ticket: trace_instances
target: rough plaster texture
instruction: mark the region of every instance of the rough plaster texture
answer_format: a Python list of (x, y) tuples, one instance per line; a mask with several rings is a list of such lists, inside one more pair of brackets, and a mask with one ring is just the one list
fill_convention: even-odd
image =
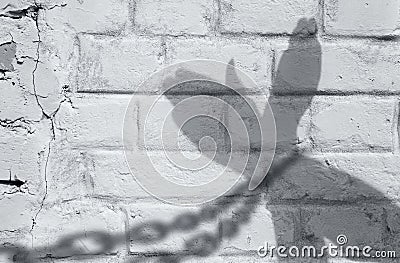
[[(389, 0), (224, 1), (220, 0), (189, 1), (107, 0), (36, 0), (0, 0), (0, 180), (21, 180), (22, 187), (0, 184), (0, 262), (276, 262), (280, 260), (258, 257), (255, 250), (266, 241), (272, 244), (322, 244), (327, 240), (334, 240), (338, 234), (346, 234), (353, 245), (370, 245), (377, 249), (395, 249), (400, 255), (400, 160), (399, 137), (400, 60), (398, 32), (400, 18), (399, 1)], [(122, 139), (122, 121), (131, 93), (137, 93), (137, 126), (132, 128), (132, 148), (143, 151), (135, 130), (140, 129), (142, 118), (140, 107), (158, 90), (138, 90), (138, 85), (152, 73), (169, 64), (195, 58), (207, 58), (228, 62), (232, 59), (257, 82), (258, 87), (247, 91), (255, 96), (269, 94), (277, 125), (277, 155), (266, 184), (251, 193), (238, 192), (204, 206), (185, 208), (164, 204), (146, 193), (134, 180), (124, 159)], [(161, 166), (166, 159), (155, 139), (151, 153)], [(192, 176), (191, 172), (170, 168), (165, 171), (178, 180)], [(295, 28), (302, 17), (315, 17), (317, 28), (307, 26)], [(184, 142), (184, 151), (196, 151), (189, 139)], [(289, 155), (292, 148), (305, 152), (300, 158)], [(209, 169), (210, 176), (220, 168), (218, 162)], [(353, 262), (343, 259), (332, 259), (328, 262)]]

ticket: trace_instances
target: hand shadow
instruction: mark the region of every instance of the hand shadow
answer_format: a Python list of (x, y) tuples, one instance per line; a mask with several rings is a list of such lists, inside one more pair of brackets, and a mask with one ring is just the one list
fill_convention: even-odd
[[(299, 138), (297, 131), (303, 117), (310, 109), (313, 97), (319, 94), (318, 88), (321, 72), (321, 46), (317, 37), (317, 28), (315, 19), (300, 19), (290, 38), (288, 47), (281, 56), (273, 81), (269, 102), (275, 117), (277, 132), (277, 155), (262, 185), (253, 193), (247, 190), (248, 181), (243, 182), (233, 189), (233, 196), (243, 195), (234, 202), (247, 204), (239, 212), (246, 220), (241, 222), (221, 221), (228, 225), (230, 238), (234, 236), (241, 224), (245, 224), (260, 202), (260, 193), (267, 192), (268, 205), (274, 224), (276, 245), (314, 246), (318, 250), (328, 242), (336, 244), (338, 235), (347, 235), (348, 241), (347, 246), (370, 246), (377, 250), (383, 250), (390, 240), (392, 233), (385, 227), (386, 223), (383, 216), (388, 210), (400, 215), (400, 209), (383, 193), (359, 179), (334, 167), (328, 160), (314, 159), (303, 147), (307, 142)], [(253, 137), (250, 139), (251, 153), (257, 157), (259, 149), (258, 141), (260, 132), (253, 124), (256, 117), (249, 106), (238, 98), (237, 94), (223, 87), (212, 89), (206, 85), (191, 85), (187, 83), (170, 90), (166, 97), (176, 105), (179, 100), (176, 95), (185, 93), (185, 88), (188, 94), (213, 94), (236, 108), (243, 119), (248, 121), (245, 126)], [(223, 140), (219, 138), (229, 136), (227, 131), (212, 120), (192, 119), (192, 122), (186, 122), (182, 129), (184, 135), (196, 146), (200, 143), (199, 129), (206, 127), (204, 136), (215, 137), (219, 151), (213, 160), (224, 166), (227, 162), (225, 149), (230, 146), (227, 140)], [(227, 67), (226, 78), (227, 83), (235, 83), (239, 81), (232, 67)], [(282, 221), (293, 222), (293, 237), (291, 241), (284, 240), (280, 237), (287, 236), (288, 226), (282, 225)], [(178, 113), (173, 117), (177, 124), (184, 123)], [(246, 169), (250, 175), (254, 169), (254, 164), (250, 162)], [(353, 260), (369, 260), (361, 255), (360, 257), (354, 256)], [(366, 200), (368, 196), (375, 204), (371, 207)], [(291, 213), (284, 213), (290, 207), (295, 208)], [(319, 262), (328, 260), (325, 255)], [(197, 75), (192, 71), (185, 74)], [(234, 66), (234, 60), (229, 63)], [(218, 136), (222, 130), (223, 136)], [(383, 243), (380, 237), (385, 238)]]

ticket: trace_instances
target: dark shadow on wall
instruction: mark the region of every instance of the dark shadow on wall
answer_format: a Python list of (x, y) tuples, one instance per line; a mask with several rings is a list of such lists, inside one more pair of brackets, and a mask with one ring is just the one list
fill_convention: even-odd
[[(128, 233), (110, 233), (98, 231), (78, 233), (63, 237), (54, 246), (31, 249), (14, 246), (0, 248), (0, 254), (6, 254), (16, 262), (39, 262), (38, 255), (35, 251), (46, 249), (48, 256), (53, 258), (73, 256), (77, 259), (85, 259), (109, 253), (119, 246), (125, 246), (128, 237), (130, 244), (153, 245), (163, 241), (172, 233), (191, 233), (192, 237), (186, 240), (183, 248), (179, 251), (154, 251), (152, 253), (133, 255), (126, 262), (181, 262), (190, 258), (207, 257), (219, 250), (222, 241), (237, 236), (242, 226), (246, 225), (266, 195), (269, 202), (267, 207), (271, 212), (277, 244), (286, 245), (313, 245), (317, 247), (323, 246), (325, 238), (335, 242), (338, 234), (349, 234), (349, 245), (368, 245), (373, 246), (377, 244), (362, 244), (363, 240), (351, 240), (351, 234), (358, 232), (368, 240), (374, 223), (382, 221), (380, 210), (391, 209), (400, 215), (400, 209), (373, 187), (327, 163), (308, 157), (302, 150), (303, 142), (299, 140), (297, 131), (301, 118), (310, 107), (313, 95), (318, 94), (318, 86), (321, 69), (321, 48), (317, 38), (315, 20), (301, 19), (289, 40), (289, 47), (282, 55), (275, 75), (269, 100), (276, 119), (278, 140), (277, 148), (280, 158), (276, 158), (263, 183), (254, 191), (248, 191), (248, 180), (240, 181), (227, 195), (201, 207), (198, 212), (179, 215), (170, 223), (159, 221), (151, 221), (134, 226)], [(183, 133), (193, 143), (199, 143), (198, 127), (202, 125), (210, 126), (206, 119), (183, 127)], [(93, 241), (99, 248), (89, 255), (73, 245), (80, 239)], [(297, 222), (292, 244), (286, 243), (281, 237), (286, 234), (287, 226), (281, 224), (283, 218), (285, 222)], [(216, 138), (220, 151), (214, 160), (222, 165), (226, 165), (226, 141)], [(204, 222), (219, 221), (216, 232), (195, 230)], [(251, 123), (252, 114), (250, 108), (242, 107), (241, 112)], [(365, 196), (373, 196), (375, 201), (380, 201), (371, 208), (365, 202)], [(297, 98), (279, 95), (296, 94), (299, 88), (309, 94)], [(251, 153), (257, 156), (259, 150), (257, 140), (253, 138)], [(388, 229), (383, 229), (387, 234), (385, 242), (390, 241), (394, 234)], [(227, 77), (235, 81), (235, 71), (227, 70)], [(176, 90), (166, 96), (176, 103)], [(211, 129), (207, 135), (221, 134), (220, 126), (217, 131)], [(285, 213), (286, 206), (293, 207), (297, 212)], [(254, 164), (250, 162), (246, 169), (250, 174), (254, 168)], [(329, 204), (334, 204), (336, 209), (324, 210)], [(329, 201), (342, 198), (347, 202)], [(287, 196), (293, 193), (303, 193), (299, 196)], [(193, 95), (193, 86), (187, 86)], [(237, 217), (228, 216), (232, 211)], [(323, 263), (327, 258), (316, 260)], [(251, 134), (259, 134), (259, 131), (252, 131)], [(178, 121), (181, 116), (174, 116)], [(289, 189), (281, 189), (287, 185)], [(218, 88), (217, 93), (222, 93)], [(369, 218), (365, 219), (365, 213)]]

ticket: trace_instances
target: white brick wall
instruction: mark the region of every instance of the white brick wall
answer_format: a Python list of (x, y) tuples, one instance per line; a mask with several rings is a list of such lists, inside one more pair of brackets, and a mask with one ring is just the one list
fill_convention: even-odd
[(326, 3), (326, 18), (325, 23), (326, 29), (329, 34), (361, 36), (385, 36), (396, 35), (398, 34), (399, 18), (399, 11), (400, 9), (399, 2), (395, 0), (369, 0), (365, 1), (349, 0), (328, 0)]
[(139, 31), (155, 34), (176, 35), (190, 34), (191, 35), (205, 35), (211, 30), (211, 24), (215, 18), (214, 9), (215, 11), (215, 4), (213, 0), (209, 0), (195, 1), (191, 0), (187, 1), (163, 1), (159, 0), (157, 1), (141, 0), (136, 2), (135, 6), (136, 10), (134, 21), (135, 25)]
[(163, 62), (163, 51), (160, 38), (146, 37), (139, 37), (117, 38), (85, 35), (79, 38), (79, 61), (77, 75), (77, 85), (76, 89), (79, 91), (98, 92), (114, 92), (112, 91), (131, 92), (136, 90), (138, 85), (154, 72), (160, 69)]
[[(391, 248), (399, 250), (400, 232), (399, 122), (400, 60), (398, 33), (400, 8), (397, 0), (311, 0), (277, 1), (248, 0), (232, 1), (218, 0), (190, 1), (176, 0), (160, 1), (137, 0), (11, 1), (0, 1), (0, 180), (7, 181), (10, 173), (25, 182), (20, 188), (0, 183), (0, 262), (276, 262), (280, 260), (258, 257), (255, 250), (266, 242), (272, 245), (322, 244), (328, 240), (335, 241), (337, 234), (346, 234), (351, 245), (370, 245), (377, 249)], [(135, 173), (148, 174), (142, 158), (146, 150), (170, 179), (192, 183), (210, 180), (223, 169), (224, 161), (215, 162), (202, 174), (170, 165), (160, 142), (159, 134), (147, 133), (149, 143), (145, 149), (140, 134), (146, 114), (143, 110), (159, 91), (161, 87), (141, 88), (140, 84), (153, 73), (168, 65), (192, 59), (212, 59), (227, 63), (231, 60), (254, 80), (258, 86), (247, 86), (242, 89), (262, 111), (267, 96), (275, 117), (277, 132), (276, 158), (266, 181), (256, 192), (231, 191), (229, 195), (204, 206), (180, 207), (163, 203), (145, 191), (134, 178)], [(122, 136), (124, 115), (133, 94), (135, 100), (129, 149), (135, 153), (137, 165), (130, 170), (125, 159)], [(196, 90), (185, 90), (179, 95), (168, 95), (159, 111), (160, 115), (173, 107), (175, 101), (194, 94), (211, 92), (235, 104), (235, 97), (203, 87)], [(220, 129), (205, 124), (196, 129), (195, 138), (206, 132), (215, 133), (219, 145), (226, 145), (227, 137)], [(193, 138), (181, 137), (183, 154), (194, 156), (199, 153)], [(220, 107), (205, 101), (204, 108), (229, 120), (230, 116)], [(252, 162), (259, 148), (259, 138), (251, 136)], [(176, 145), (167, 143), (166, 152), (174, 157), (179, 154)], [(303, 156), (297, 158), (290, 154), (293, 149), (304, 151)], [(162, 119), (154, 118), (149, 124), (159, 128)], [(315, 18), (316, 26), (308, 24), (303, 18)], [(253, 119), (246, 117), (247, 127), (254, 127)], [(233, 177), (237, 172), (234, 165), (227, 170)], [(332, 259), (331, 262), (350, 262), (345, 259)], [(15, 53), (5, 49), (16, 46)]]
[(253, 0), (249, 1), (243, 0), (238, 1), (221, 1), (221, 31), (225, 33), (250, 33), (273, 34), (286, 34), (291, 33), (296, 26), (298, 19), (305, 17), (314, 17), (318, 16), (319, 9), (318, 5), (318, 1), (312, 0), (278, 1), (273, 1), (269, 2)]

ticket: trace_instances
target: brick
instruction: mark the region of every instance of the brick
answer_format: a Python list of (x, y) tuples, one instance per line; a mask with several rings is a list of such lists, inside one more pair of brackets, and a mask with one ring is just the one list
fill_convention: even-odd
[(354, 98), (350, 101), (347, 97), (331, 97), (325, 98), (322, 97), (318, 98), (314, 98), (314, 105), (312, 109), (312, 125), (311, 134), (315, 150), (326, 152), (340, 152), (369, 151), (373, 152), (386, 151), (392, 151), (393, 147), (392, 143), (393, 137), (393, 117), (395, 110), (395, 104), (393, 99), (383, 99)]
[(297, 148), (304, 149), (310, 149), (311, 143), (310, 145), (309, 135), (311, 127), (311, 118), (310, 107), (312, 103), (312, 97), (308, 96), (299, 97), (291, 96), (273, 96), (269, 98), (269, 103), (273, 112), (276, 126), (276, 134), (277, 138), (276, 145), (276, 153), (284, 153)]
[(296, 26), (298, 20), (304, 17), (318, 17), (318, 1), (309, 0), (305, 1), (287, 1), (265, 2), (253, 0), (249, 1), (243, 0), (238, 1), (223, 1), (221, 5), (222, 7), (222, 15), (220, 25), (221, 31), (223, 32), (242, 33), (240, 32), (249, 33), (276, 34), (290, 34)]
[(89, 36), (80, 36), (80, 52), (77, 79), (77, 91), (82, 92), (132, 92), (138, 89), (139, 84), (148, 78), (151, 74), (160, 69), (163, 62), (163, 53), (160, 38), (135, 37), (118, 39), (110, 38), (104, 38)]
[[(131, 172), (125, 159), (124, 151), (120, 150), (89, 149), (81, 150), (74, 150), (59, 147), (52, 150), (48, 165), (47, 192), (46, 203), (51, 203), (89, 196), (95, 198), (109, 200), (106, 202), (113, 202), (117, 200), (153, 199), (153, 197), (144, 190), (140, 186)], [(146, 173), (148, 170), (141, 170), (140, 173)]]
[[(205, 189), (200, 193), (198, 188), (189, 193), (188, 191), (179, 191), (168, 193), (164, 193), (163, 196), (154, 196), (175, 204), (192, 205), (202, 203), (223, 194), (232, 188), (230, 194), (236, 194), (237, 189), (235, 184), (236, 180), (245, 179), (251, 169), (252, 173), (254, 169), (254, 155), (248, 156), (242, 153), (236, 153), (228, 154), (224, 152), (216, 154), (213, 160), (210, 160), (214, 155), (207, 152), (202, 155), (196, 153), (186, 152), (152, 151), (145, 152), (130, 152), (127, 157), (133, 175), (137, 177), (146, 175), (148, 180), (147, 183), (152, 182), (153, 190), (146, 196), (149, 197), (153, 194), (157, 194), (157, 187), (165, 187), (165, 185), (160, 183), (160, 177), (179, 185), (193, 187), (208, 183), (217, 178), (223, 173), (231, 180), (225, 184), (224, 189), (220, 189), (218, 184), (210, 184), (214, 187)], [(229, 165), (227, 165), (229, 160), (228, 158), (232, 159)], [(248, 162), (252, 163), (243, 168)], [(153, 162), (149, 165), (149, 159)], [(148, 183), (145, 187), (150, 188)]]
[(112, 34), (121, 32), (130, 21), (129, 1), (109, 0), (105, 1), (85, 0), (83, 1), (75, 0), (66, 2), (60, 1), (45, 3), (48, 5), (59, 5), (53, 8), (45, 10), (46, 22), (50, 27), (55, 28), (59, 30), (92, 33), (99, 33)]
[(138, 30), (155, 34), (181, 35), (185, 34), (198, 35), (206, 35), (213, 25), (215, 18), (214, 9), (216, 8), (214, 2), (211, 0), (196, 1), (192, 0), (188, 1), (179, 0), (157, 1), (141, 0), (136, 2), (135, 11), (135, 26)]
[(341, 35), (368, 36), (382, 36), (398, 34), (397, 31), (399, 24), (399, 2), (395, 0), (383, 0), (385, 1), (375, 0), (360, 1), (354, 0), (330, 0), (325, 3), (326, 8), (325, 23), (326, 32), (330, 34)]
[[(82, 189), (86, 190), (84, 193), (94, 197), (107, 198), (111, 200), (120, 199), (136, 200), (138, 198), (143, 198), (152, 199), (153, 197), (140, 187), (130, 170), (125, 160), (125, 154), (121, 151), (115, 151), (97, 150), (76, 152), (75, 159), (71, 159), (72, 162), (80, 162), (79, 168), (74, 170), (79, 172), (75, 179), (81, 180)], [(60, 173), (57, 186), (66, 185), (60, 180), (66, 176), (71, 177), (73, 174), (67, 166), (61, 175)], [(75, 182), (68, 187), (76, 188), (79, 182)], [(84, 162), (91, 165), (86, 165), (87, 169), (81, 169), (85, 167)], [(140, 171), (144, 173), (147, 171)]]
[(292, 244), (296, 241), (296, 234), (300, 218), (299, 209), (287, 206), (266, 206), (261, 202), (249, 196), (248, 201), (245, 198), (237, 205), (240, 206), (231, 212), (231, 217), (222, 220), (222, 232), (223, 246), (226, 254), (237, 251), (255, 251), (266, 242), (270, 245), (275, 246), (283, 244), (287, 245)]
[[(183, 251), (196, 255), (210, 255), (215, 253), (228, 255), (232, 252), (254, 251), (266, 241), (273, 245), (277, 242), (290, 243), (294, 240), (295, 225), (299, 217), (297, 210), (289, 207), (266, 207), (260, 203), (259, 197), (237, 197), (232, 200), (228, 200), (217, 205), (209, 204), (197, 208), (172, 207), (166, 204), (154, 204), (140, 203), (127, 206), (129, 222), (130, 252), (134, 255), (150, 255), (166, 253), (178, 254)], [(208, 244), (214, 244), (210, 247), (199, 241), (203, 238), (209, 238)], [(274, 231), (275, 224), (285, 229), (278, 233)], [(199, 243), (191, 244), (192, 240), (198, 239)]]
[[(130, 252), (134, 255), (150, 255), (166, 253), (178, 254), (183, 251), (196, 255), (196, 252), (210, 255), (215, 253), (227, 255), (234, 253), (244, 254), (245, 251), (255, 251), (260, 246), (267, 242), (271, 245), (282, 244), (293, 244), (299, 218), (298, 209), (282, 206), (272, 206), (266, 207), (252, 197), (239, 197), (237, 200), (216, 206), (208, 205), (201, 208), (174, 208), (173, 213), (168, 205), (151, 205), (141, 204), (131, 205), (127, 208), (129, 218)], [(200, 242), (193, 246), (188, 246), (192, 240), (201, 239), (201, 237), (209, 237), (209, 244), (215, 245), (210, 247)], [(208, 217), (202, 214), (214, 210), (215, 216)]]
[(186, 243), (195, 236), (204, 233), (208, 233), (214, 236), (218, 231), (218, 217), (202, 218), (200, 208), (182, 207), (178, 207), (160, 203), (156, 204), (141, 203), (137, 203), (126, 207), (129, 219), (128, 223), (129, 227), (128, 233), (130, 242), (130, 253), (135, 254), (155, 254), (163, 252), (167, 252), (178, 253), (187, 250)]
[[(261, 145), (260, 136), (260, 129), (258, 123), (257, 116), (261, 116), (259, 121), (267, 121), (271, 122), (270, 128), (274, 130), (272, 118), (263, 119), (266, 109), (267, 97), (263, 96), (246, 96), (246, 100), (253, 106), (256, 112), (255, 114), (244, 99), (237, 96), (213, 96), (212, 102), (210, 97), (174, 95), (168, 95), (162, 97), (153, 108), (150, 114), (146, 111), (153, 101), (152, 99), (137, 97), (140, 101), (139, 122), (140, 135), (144, 134), (143, 138), (139, 138), (139, 147), (149, 149), (147, 150), (162, 149), (176, 151), (180, 149), (187, 151), (198, 151), (199, 141), (203, 151), (214, 151), (214, 145), (205, 141), (201, 141), (202, 137), (210, 136), (214, 139), (217, 147), (217, 151), (222, 151), (231, 150), (231, 140), (234, 141), (233, 151), (239, 151), (252, 149), (259, 150)], [(205, 114), (219, 118), (220, 122), (201, 117), (193, 118), (191, 122), (186, 122), (178, 136), (179, 124), (188, 118), (198, 115), (199, 114)], [(237, 124), (236, 117), (236, 113), (244, 120)], [(186, 99), (192, 99), (193, 101), (183, 105)], [(166, 123), (171, 123), (171, 125), (166, 125)], [(249, 134), (247, 137), (245, 133)]]
[(47, 169), (48, 173), (47, 182), (47, 190), (46, 203), (51, 203), (68, 200), (90, 195), (92, 193), (93, 185), (93, 175), (95, 171), (95, 166), (92, 156), (86, 152), (72, 151), (69, 149), (63, 149), (60, 147), (53, 147), (51, 154), (49, 157)]
[(383, 214), (382, 208), (377, 208), (369, 206), (332, 207), (317, 207), (302, 208), (302, 219), (304, 223), (304, 230), (305, 240), (314, 244), (323, 244), (324, 238), (336, 244), (336, 239), (338, 235), (346, 235), (348, 241), (347, 245), (352, 246), (370, 246), (376, 249), (380, 249), (384, 248), (383, 239), (384, 235), (382, 214)]
[[(199, 114), (206, 114), (221, 119), (223, 116), (225, 105), (216, 100), (212, 102), (206, 97), (201, 97), (188, 104), (184, 100), (192, 98), (189, 96), (167, 96), (162, 97), (158, 100), (150, 112), (146, 111), (153, 104), (153, 100), (159, 98), (155, 96), (149, 97), (136, 97), (140, 101), (139, 112), (139, 126), (140, 132), (139, 136), (144, 136), (139, 138), (139, 147), (147, 149), (186, 150), (196, 151), (199, 150), (198, 146), (201, 138), (205, 136), (211, 136), (215, 141), (218, 151), (222, 151), (226, 150), (226, 132), (222, 125), (215, 120), (208, 118), (200, 117), (194, 118), (192, 122), (187, 122), (182, 128), (183, 132), (178, 134), (180, 127), (182, 121), (184, 124), (187, 117), (192, 117)], [(210, 151), (214, 150), (214, 145), (208, 139), (203, 146), (206, 147), (202, 150)], [(194, 107), (194, 103), (197, 105), (195, 109), (190, 107)]]
[(59, 203), (49, 207), (45, 207), (38, 216), (36, 225), (32, 232), (35, 256), (51, 255), (57, 257), (62, 257), (92, 254), (113, 254), (119, 251), (123, 251), (125, 244), (124, 232), (125, 226), (124, 222), (125, 218), (124, 213), (117, 207), (92, 200), (76, 200), (72, 201)]
[[(123, 148), (122, 135), (125, 113), (130, 100), (130, 96), (120, 95), (115, 96), (84, 96), (72, 98), (72, 105), (67, 103), (63, 103), (56, 117), (56, 124), (62, 137), (71, 147), (84, 149), (104, 147), (113, 148)], [(135, 136), (137, 127), (132, 130), (132, 136)]]
[(232, 60), (234, 61), (234, 65), (247, 74), (254, 80), (258, 87), (252, 88), (251, 89), (246, 87), (240, 91), (248, 93), (261, 92), (266, 92), (266, 88), (271, 84), (272, 55), (272, 51), (267, 43), (254, 39), (249, 40), (243, 39), (214, 38), (206, 39), (170, 39), (167, 43), (167, 54), (169, 63), (173, 63), (196, 59), (210, 59), (228, 63)]
[(305, 94), (328, 93), (334, 94), (373, 93), (383, 94), (388, 93), (398, 93), (398, 88), (400, 67), (398, 62), (400, 56), (396, 47), (389, 45), (371, 44), (360, 42), (354, 42), (350, 44), (346, 44), (331, 42), (298, 42), (289, 47), (278, 47), (275, 69), (275, 78), (273, 84), (273, 92), (283, 94)]
[[(56, 202), (86, 196), (109, 200), (155, 200), (153, 196), (141, 187), (135, 176), (146, 174), (150, 176), (152, 170), (149, 166), (139, 164), (146, 163), (144, 158), (150, 157), (153, 162), (153, 166), (159, 174), (167, 178), (171, 181), (180, 184), (194, 186), (211, 181), (223, 172), (226, 168), (228, 173), (232, 174), (232, 178), (237, 178), (239, 171), (235, 170), (235, 164), (231, 167), (227, 167), (225, 162), (218, 161), (214, 161), (198, 171), (193, 171), (173, 165), (166, 155), (173, 160), (180, 160), (181, 156), (177, 153), (171, 152), (153, 151), (137, 153), (131, 153), (135, 158), (131, 160), (132, 167), (128, 167), (123, 150), (113, 151), (97, 149), (88, 150), (72, 150), (68, 148), (62, 148), (60, 149), (53, 149), (49, 159), (47, 183), (48, 187), (46, 203)], [(182, 199), (181, 193), (177, 192), (175, 196), (169, 197), (171, 200)], [(197, 155), (196, 153), (184, 152), (186, 159)], [(154, 183), (158, 182), (156, 176)]]
[[(313, 155), (305, 155), (298, 159), (289, 159), (288, 156), (280, 155), (275, 156), (275, 161), (267, 177), (271, 179), (268, 185), (267, 198), (272, 203), (289, 202), (293, 200), (302, 200), (306, 203), (340, 202), (344, 203), (349, 202), (362, 202), (371, 200), (366, 202), (390, 203), (393, 200), (398, 200), (399, 192), (397, 189), (400, 182), (394, 175), (397, 174), (399, 157), (391, 154), (376, 154), (355, 153), (351, 154), (335, 154)], [(286, 167), (284, 170), (275, 167)]]

